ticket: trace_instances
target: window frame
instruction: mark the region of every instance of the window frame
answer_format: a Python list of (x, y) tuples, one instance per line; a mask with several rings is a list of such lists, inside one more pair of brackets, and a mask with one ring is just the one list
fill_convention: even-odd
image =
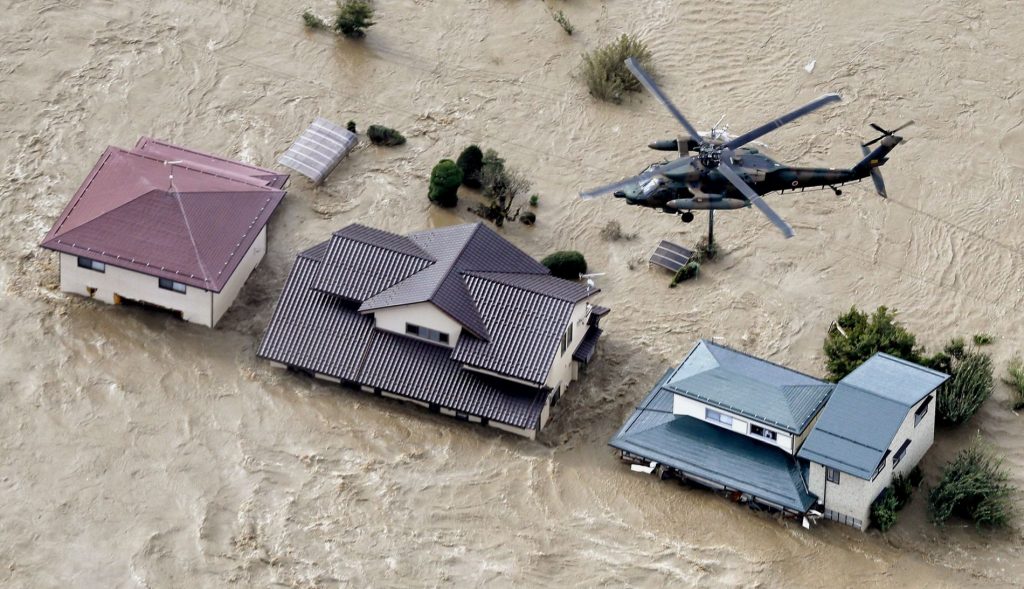
[(180, 294), (186, 294), (187, 290), (187, 285), (173, 280), (171, 279), (159, 277), (158, 280), (158, 287), (161, 289), (168, 290)]
[(906, 454), (908, 448), (912, 441), (908, 438), (892, 456), (892, 465), (894, 469), (902, 461)]
[(928, 413), (929, 407), (933, 397), (929, 395), (922, 403), (920, 407), (915, 411), (915, 425), (915, 429)]
[(571, 343), (573, 334), (573, 323), (570, 321), (566, 329), (563, 333), (561, 338), (560, 347), (560, 355), (564, 355), (568, 349)]
[(888, 459), (891, 454), (891, 450), (887, 449), (872, 475), (872, 481), (883, 471), (885, 467), (888, 462)]
[(841, 474), (839, 470), (833, 467), (825, 466), (825, 477), (826, 481), (837, 485), (840, 484)]
[(450, 336), (448, 333), (422, 326), (406, 322), (405, 334), (430, 342), (448, 346), (450, 342)]
[[(750, 435), (771, 441), (777, 441), (778, 434), (775, 431), (758, 424), (750, 423)], [(761, 430), (760, 432), (754, 432), (754, 428)]]
[(80, 268), (88, 269), (95, 272), (105, 273), (106, 264), (97, 260), (83, 256), (77, 256), (77, 266)]

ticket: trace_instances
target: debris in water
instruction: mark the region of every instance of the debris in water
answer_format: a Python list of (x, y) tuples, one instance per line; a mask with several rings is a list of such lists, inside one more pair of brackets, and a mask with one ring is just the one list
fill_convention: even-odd
[(808, 64), (804, 66), (805, 71), (809, 73), (813, 72), (814, 69), (817, 61), (812, 59)]

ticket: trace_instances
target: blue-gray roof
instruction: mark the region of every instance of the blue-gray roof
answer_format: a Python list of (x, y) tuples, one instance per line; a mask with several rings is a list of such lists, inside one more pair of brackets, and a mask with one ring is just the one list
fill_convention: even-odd
[(778, 448), (687, 416), (672, 415), (673, 392), (662, 386), (671, 375), (670, 371), (640, 405), (610, 442), (611, 446), (682, 471), (687, 474), (735, 489), (767, 502), (803, 513), (813, 505), (817, 498), (808, 491), (799, 461)]
[(701, 340), (664, 385), (671, 391), (775, 427), (799, 436), (827, 400), (834, 385), (795, 371), (706, 340)]
[(831, 467), (866, 480), (870, 480), (911, 408), (917, 404), (945, 381), (949, 376), (925, 367), (879, 352), (839, 382), (829, 401), (798, 454), (802, 458)]

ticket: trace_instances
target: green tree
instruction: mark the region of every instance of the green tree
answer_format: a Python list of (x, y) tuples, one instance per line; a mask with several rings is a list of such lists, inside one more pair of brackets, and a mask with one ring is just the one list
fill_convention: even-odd
[(463, 173), (463, 184), (468, 187), (473, 188), (481, 188), (480, 174), (483, 164), (483, 152), (476, 144), (466, 147), (457, 158), (456, 163)]
[(951, 377), (937, 390), (937, 416), (941, 421), (951, 424), (959, 424), (968, 420), (990, 396), (994, 387), (994, 370), (992, 361), (989, 355), (974, 348), (969, 348), (963, 339), (957, 338), (950, 341), (940, 353), (923, 361), (934, 369), (948, 373)]
[(929, 515), (933, 522), (941, 525), (953, 516), (973, 521), (979, 527), (1005, 527), (1013, 517), (1013, 496), (1018, 492), (1010, 481), (1010, 475), (1003, 465), (1003, 461), (977, 436), (970, 446), (960, 451), (954, 459), (943, 468), (940, 483), (929, 492), (928, 503)]
[(591, 95), (601, 100), (620, 104), (627, 92), (639, 92), (643, 87), (625, 65), (625, 60), (630, 57), (635, 58), (647, 71), (651, 73), (651, 53), (643, 42), (635, 35), (622, 34), (616, 41), (583, 55), (582, 73)]
[(335, 21), (334, 28), (337, 32), (347, 37), (354, 38), (364, 37), (365, 29), (375, 25), (373, 20), (374, 10), (370, 3), (365, 0), (345, 0), (345, 2), (339, 3), (337, 16)]
[(451, 159), (443, 159), (433, 168), (430, 179), (428, 197), (433, 203), (446, 208), (452, 208), (458, 204), (457, 190), (462, 181), (462, 172)]
[(398, 131), (394, 129), (380, 125), (370, 125), (367, 129), (367, 135), (371, 142), (376, 145), (393, 146), (403, 145), (407, 139)]
[(544, 258), (541, 263), (549, 269), (552, 275), (561, 278), (574, 281), (579, 280), (580, 275), (587, 272), (587, 264), (583, 255), (577, 251), (558, 251)]
[(824, 348), (828, 378), (834, 382), (844, 377), (877, 352), (882, 352), (914, 362), (920, 362), (921, 352), (916, 343), (916, 337), (895, 320), (896, 314), (882, 305), (870, 316), (854, 307), (838, 317), (825, 339)]

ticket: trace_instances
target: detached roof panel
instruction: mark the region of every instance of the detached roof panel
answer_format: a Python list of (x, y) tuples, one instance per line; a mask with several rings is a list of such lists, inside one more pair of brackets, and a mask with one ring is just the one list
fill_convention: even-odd
[(303, 132), (287, 151), (279, 159), (279, 163), (299, 172), (317, 184), (321, 184), (346, 155), (352, 150), (358, 141), (357, 135), (323, 118), (317, 118), (309, 128)]

